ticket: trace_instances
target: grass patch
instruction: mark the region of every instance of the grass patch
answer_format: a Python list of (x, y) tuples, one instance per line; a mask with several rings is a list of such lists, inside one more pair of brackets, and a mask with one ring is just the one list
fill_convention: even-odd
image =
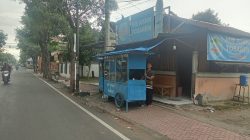
[(98, 82), (99, 80), (99, 78), (97, 77), (93, 77), (95, 78), (89, 77), (90, 78), (86, 77), (82, 77), (81, 79), (80, 77), (80, 81), (89, 82)]
[(224, 101), (220, 102), (215, 102), (210, 105), (216, 110), (227, 110), (242, 109), (246, 109), (250, 108), (250, 104), (240, 102), (234, 101)]

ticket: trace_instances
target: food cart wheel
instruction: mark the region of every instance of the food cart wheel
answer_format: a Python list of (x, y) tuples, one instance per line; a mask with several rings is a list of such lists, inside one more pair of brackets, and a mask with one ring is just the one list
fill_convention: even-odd
[(117, 93), (115, 96), (115, 103), (116, 107), (120, 108), (123, 107), (124, 103), (124, 98), (122, 94), (121, 93)]

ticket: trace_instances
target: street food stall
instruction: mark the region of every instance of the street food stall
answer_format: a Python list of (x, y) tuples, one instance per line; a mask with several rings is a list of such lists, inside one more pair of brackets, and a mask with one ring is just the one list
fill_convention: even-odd
[(100, 77), (100, 90), (108, 97), (113, 97), (115, 101), (116, 106), (120, 108), (121, 106), (122, 108), (125, 103), (126, 107), (126, 111), (128, 111), (128, 103), (130, 102), (141, 101), (145, 101), (146, 99), (146, 84), (144, 76), (145, 72), (147, 55), (142, 51), (138, 50), (135, 50), (131, 51), (122, 51), (114, 53), (108, 53), (103, 56), (103, 60), (101, 61), (100, 65), (103, 69), (103, 71)]

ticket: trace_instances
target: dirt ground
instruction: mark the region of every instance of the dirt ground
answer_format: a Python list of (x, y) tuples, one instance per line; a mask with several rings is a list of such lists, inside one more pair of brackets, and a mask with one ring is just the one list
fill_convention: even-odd
[(208, 104), (210, 105), (202, 107), (195, 105), (189, 105), (181, 106), (174, 110), (174, 112), (184, 115), (187, 117), (191, 118), (219, 127), (238, 133), (242, 135), (250, 136), (250, 104), (242, 103), (243, 102), (229, 101), (222, 101), (220, 102), (213, 102)]

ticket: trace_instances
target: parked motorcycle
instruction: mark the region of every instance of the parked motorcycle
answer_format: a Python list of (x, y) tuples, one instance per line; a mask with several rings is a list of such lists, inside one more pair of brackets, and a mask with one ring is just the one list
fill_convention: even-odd
[(2, 74), (2, 79), (5, 85), (8, 84), (9, 80), (9, 71), (3, 71)]

